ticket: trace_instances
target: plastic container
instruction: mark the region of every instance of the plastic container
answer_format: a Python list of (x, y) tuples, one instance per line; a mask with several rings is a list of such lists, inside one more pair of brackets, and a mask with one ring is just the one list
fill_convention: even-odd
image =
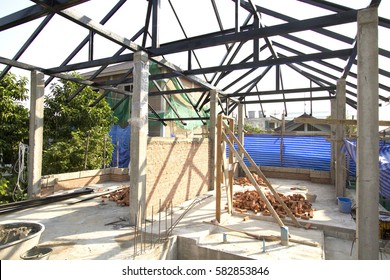
[[(43, 224), (35, 222), (16, 222), (12, 223), (0, 224), (0, 230), (3, 234), (0, 244), (0, 260), (20, 260), (20, 255), (33, 247), (38, 245), (41, 235), (45, 228)], [(26, 229), (26, 234), (17, 234), (21, 229)]]
[(344, 197), (338, 197), (338, 203), (339, 211), (343, 213), (351, 213), (352, 204), (352, 200), (350, 198)]
[(35, 246), (21, 255), (20, 258), (24, 260), (48, 260), (50, 255), (53, 250), (51, 248), (45, 247), (41, 247)]

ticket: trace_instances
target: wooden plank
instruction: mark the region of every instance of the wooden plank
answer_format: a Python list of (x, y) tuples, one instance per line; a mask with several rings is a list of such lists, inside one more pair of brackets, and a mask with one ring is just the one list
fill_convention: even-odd
[(266, 185), (270, 190), (274, 196), (276, 200), (280, 203), (287, 214), (292, 220), (297, 227), (302, 227), (302, 226), (287, 206), (280, 197), (271, 184), (247, 152), (242, 145), (235, 135), (234, 135), (232, 131), (228, 130), (230, 137), (234, 140), (238, 147), (241, 151), (246, 156), (249, 161), (251, 165), (255, 170), (257, 174), (261, 177)]
[(280, 227), (283, 227), (284, 225), (283, 221), (282, 221), (261, 189), (248, 168), (241, 157), (240, 157), (233, 144), (224, 132), (222, 132), (222, 136), (224, 140), (228, 143), (230, 149), (232, 150), (239, 162), (246, 175), (261, 197), (265, 203), (267, 207), (267, 208)]
[[(357, 120), (347, 119), (342, 120), (334, 119), (327, 119), (307, 118), (303, 118), (299, 117), (301, 118), (294, 118), (293, 122), (298, 123), (317, 124), (339, 125), (357, 125)], [(390, 121), (379, 120), (379, 126), (390, 126)]]
[(230, 189), (230, 185), (232, 182), (229, 174), (231, 173), (229, 171), (230, 167), (226, 157), (226, 146), (224, 140), (221, 144), (221, 148), (223, 161), (222, 160), (223, 165), (224, 185), (226, 188), (227, 199), (228, 207), (228, 213), (231, 214), (232, 212), (232, 198)]
[[(229, 178), (228, 197), (228, 204), (229, 202), (232, 206), (233, 200), (233, 192), (234, 174), (234, 170), (235, 169), (231, 168), (229, 170)], [(229, 167), (233, 167), (234, 161), (234, 155), (232, 150), (230, 148), (229, 151)], [(229, 122), (229, 128), (230, 130), (234, 130), (234, 119), (231, 119)], [(232, 213), (232, 208), (231, 211), (228, 213)]]
[(222, 151), (221, 147), (222, 139), (222, 116), (218, 114), (217, 121), (217, 140), (216, 138), (217, 143), (216, 148), (217, 146), (216, 171), (216, 217), (215, 217), (218, 222), (221, 222), (221, 195), (222, 173)]

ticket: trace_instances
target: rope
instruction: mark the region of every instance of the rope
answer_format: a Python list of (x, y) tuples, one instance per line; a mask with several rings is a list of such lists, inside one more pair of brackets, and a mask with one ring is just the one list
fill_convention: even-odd
[(26, 170), (25, 161), (25, 157), (29, 150), (28, 145), (21, 143), (19, 145), (18, 159), (16, 163), (15, 162), (14, 170), (18, 175), (16, 184), (12, 193), (12, 197), (14, 201), (17, 201), (16, 192), (18, 191), (22, 199), (24, 191), (22, 189), (20, 185), (20, 183), (27, 183), (27, 178), (25, 170)]

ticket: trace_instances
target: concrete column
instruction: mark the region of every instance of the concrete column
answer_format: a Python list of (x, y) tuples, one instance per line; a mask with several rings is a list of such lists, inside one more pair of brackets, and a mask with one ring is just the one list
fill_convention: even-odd
[(43, 139), (43, 129), (44, 107), (44, 74), (37, 71), (32, 71), (31, 74), (30, 106), (29, 135), (29, 143), (28, 166), (28, 198), (31, 199), (39, 197), (41, 192), (40, 183), (42, 172), (42, 161)]
[(379, 151), (378, 130), (379, 126), (378, 107), (378, 20), (378, 12), (377, 8), (369, 8), (358, 12), (358, 23), (357, 46), (358, 62), (357, 101), (358, 105), (357, 116), (357, 243), (358, 259), (371, 260), (379, 259), (379, 230), (378, 222), (379, 186)]
[(134, 54), (133, 89), (131, 119), (131, 123), (130, 170), (130, 222), (137, 224), (137, 216), (139, 225), (142, 220), (145, 212), (146, 192), (147, 143), (148, 131), (148, 102), (149, 80), (149, 68), (148, 57), (146, 53), (141, 51)]
[(216, 155), (217, 151), (216, 140), (216, 135), (217, 131), (216, 127), (217, 123), (217, 114), (218, 98), (218, 94), (217, 90), (211, 90), (210, 93), (210, 111), (209, 134), (209, 150), (210, 154), (209, 167), (209, 190), (214, 190), (216, 186)]
[[(341, 197), (345, 196), (346, 178), (346, 160), (345, 153), (341, 152), (341, 149), (343, 145), (343, 140), (345, 136), (345, 126), (341, 124), (338, 124), (335, 129), (336, 134), (335, 149), (335, 177), (336, 197)], [(346, 118), (346, 79), (340, 79), (337, 81), (336, 98), (336, 117), (338, 120), (342, 120)]]
[[(244, 108), (244, 104), (240, 103), (238, 106), (238, 138), (239, 140), (242, 144), (244, 147), (244, 121), (245, 115)], [(238, 167), (238, 176), (242, 177), (243, 175), (244, 177), (244, 173), (241, 167), (239, 165)], [(242, 158), (244, 157), (243, 153), (240, 153)]]
[[(335, 184), (335, 166), (336, 154), (335, 150), (336, 130), (336, 125), (332, 124), (334, 125), (331, 125), (331, 134), (330, 138), (331, 144), (331, 159), (330, 168), (331, 182), (334, 186)], [(332, 99), (330, 100), (331, 108), (331, 117), (332, 119), (336, 119), (337, 118), (336, 99)]]

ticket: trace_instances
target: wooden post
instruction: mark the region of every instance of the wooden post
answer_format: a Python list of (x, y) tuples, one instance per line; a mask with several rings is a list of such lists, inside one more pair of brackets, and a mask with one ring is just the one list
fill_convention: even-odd
[(216, 194), (216, 220), (221, 223), (221, 196), (222, 174), (222, 146), (221, 148), (222, 142), (222, 115), (217, 116), (217, 125), (216, 146), (217, 150), (216, 157), (216, 184), (215, 188)]
[[(276, 191), (261, 171), (239, 141), (231, 131), (228, 131), (230, 137), (233, 141), (238, 147), (241, 152), (243, 152), (251, 164), (251, 166), (255, 168), (256, 172), (263, 180), (266, 185), (273, 194), (275, 198), (282, 206), (288, 215), (292, 220), (296, 226), (301, 227), (301, 224), (297, 220), (290, 210), (280, 197)], [(256, 181), (253, 177), (249, 170), (246, 166), (243, 160), (239, 157), (239, 161), (246, 174), (251, 182), (255, 187), (262, 197), (263, 199), (262, 191), (259, 187)], [(235, 154), (239, 154), (234, 148), (234, 144), (229, 144), (231, 149), (232, 146)], [(271, 213), (272, 215), (272, 210), (269, 209)], [(277, 218), (279, 219), (276, 213)]]

